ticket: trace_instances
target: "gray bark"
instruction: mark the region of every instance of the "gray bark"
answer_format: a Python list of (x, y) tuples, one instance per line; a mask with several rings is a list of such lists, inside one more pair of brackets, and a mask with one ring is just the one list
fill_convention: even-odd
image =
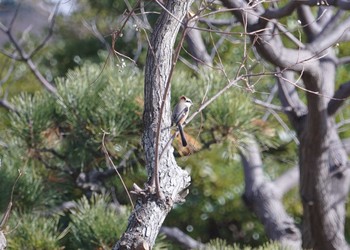
[[(143, 146), (145, 151), (147, 172), (150, 180), (152, 179), (155, 161), (156, 130), (160, 115), (160, 109), (166, 86), (171, 71), (174, 42), (182, 21), (188, 11), (192, 1), (188, 1), (168, 0), (166, 6), (167, 11), (163, 10), (155, 25), (151, 39), (146, 61), (145, 74), (144, 101), (144, 110), (143, 119), (144, 125)], [(162, 224), (165, 218), (170, 211), (174, 204), (182, 201), (186, 189), (190, 183), (190, 178), (189, 174), (178, 166), (173, 155), (173, 147), (167, 147), (162, 155), (159, 164), (159, 172), (160, 186), (165, 198), (161, 200), (154, 192), (153, 187), (137, 192), (139, 196), (134, 209), (129, 219), (129, 223), (125, 232), (117, 243), (114, 249), (151, 249), (153, 246)], [(165, 102), (163, 114), (161, 117), (161, 123), (159, 147), (161, 153), (170, 138), (170, 132), (169, 130), (171, 113), (170, 104), (170, 93), (168, 93)]]

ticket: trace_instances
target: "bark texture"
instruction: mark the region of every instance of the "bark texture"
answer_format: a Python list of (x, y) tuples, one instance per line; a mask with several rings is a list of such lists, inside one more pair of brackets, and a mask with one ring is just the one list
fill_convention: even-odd
[[(171, 121), (170, 93), (167, 94), (163, 112), (161, 116), (160, 111), (166, 86), (173, 63), (173, 49), (176, 37), (182, 21), (187, 13), (192, 1), (178, 0), (169, 0), (156, 23), (151, 37), (146, 61), (145, 74), (144, 99), (144, 112), (143, 116), (144, 128), (143, 145), (146, 157), (146, 166), (149, 178), (152, 179), (155, 161), (155, 151), (157, 128), (157, 124), (161, 119), (161, 123), (159, 147), (159, 155), (171, 137), (169, 128)], [(146, 189), (138, 192), (139, 196), (134, 209), (129, 219), (129, 223), (125, 232), (117, 243), (114, 249), (152, 249), (162, 224), (165, 218), (175, 203), (182, 202), (184, 198), (186, 189), (190, 183), (190, 178), (189, 174), (178, 166), (173, 155), (173, 147), (167, 147), (159, 162), (159, 171), (160, 187), (166, 199), (159, 199), (153, 190), (146, 185)]]

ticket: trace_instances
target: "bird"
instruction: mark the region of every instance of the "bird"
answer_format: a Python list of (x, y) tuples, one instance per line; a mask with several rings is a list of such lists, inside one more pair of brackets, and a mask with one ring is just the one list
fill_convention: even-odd
[(172, 115), (172, 125), (176, 125), (178, 128), (180, 134), (183, 147), (187, 147), (187, 142), (184, 133), (182, 125), (184, 124), (188, 116), (190, 107), (191, 107), (193, 103), (190, 99), (183, 95), (183, 96), (180, 97), (178, 102), (174, 108)]

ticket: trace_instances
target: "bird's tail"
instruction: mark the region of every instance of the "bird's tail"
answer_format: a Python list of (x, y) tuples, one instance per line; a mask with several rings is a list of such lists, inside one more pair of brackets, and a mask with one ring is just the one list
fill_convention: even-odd
[(183, 147), (186, 147), (187, 145), (187, 141), (185, 137), (182, 125), (179, 124), (178, 127), (181, 138), (182, 143)]

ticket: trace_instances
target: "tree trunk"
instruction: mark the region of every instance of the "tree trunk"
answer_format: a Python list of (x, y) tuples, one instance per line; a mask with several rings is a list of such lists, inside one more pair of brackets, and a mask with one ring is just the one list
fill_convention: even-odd
[[(344, 171), (347, 164), (347, 158), (345, 150), (342, 145), (337, 133), (333, 118), (328, 115), (327, 107), (329, 100), (317, 94), (307, 93), (308, 107), (308, 112), (305, 125), (300, 136), (300, 191), (304, 209), (303, 234), (303, 247), (307, 248), (322, 249), (350, 249), (344, 237), (345, 207), (345, 199), (348, 193), (349, 179), (349, 171)], [(320, 63), (318, 70), (313, 74), (304, 74), (303, 79), (304, 83), (308, 90), (315, 91), (327, 96), (332, 96), (335, 76), (335, 65), (330, 65), (327, 56)], [(335, 171), (340, 174), (334, 175)], [(327, 51), (331, 55), (332, 51)]]
[(168, 0), (165, 8), (168, 10), (163, 10), (156, 23), (150, 41), (145, 68), (144, 109), (143, 119), (144, 125), (143, 146), (145, 151), (147, 172), (150, 180), (152, 179), (155, 162), (155, 151), (157, 129), (157, 125), (161, 118), (161, 124), (159, 146), (159, 154), (164, 150), (162, 157), (159, 161), (159, 173), (160, 187), (165, 198), (161, 199), (155, 194), (154, 190), (147, 185), (145, 190), (136, 190), (138, 194), (138, 198), (134, 209), (129, 219), (129, 223), (125, 232), (117, 243), (114, 249), (151, 249), (154, 244), (160, 228), (165, 218), (175, 203), (183, 201), (185, 191), (190, 183), (190, 178), (189, 174), (178, 166), (173, 155), (173, 147), (164, 147), (170, 139), (171, 134), (169, 129), (171, 113), (170, 104), (170, 91), (167, 95), (162, 116), (160, 111), (167, 82), (171, 72), (174, 43), (182, 21), (188, 11), (192, 1)]

